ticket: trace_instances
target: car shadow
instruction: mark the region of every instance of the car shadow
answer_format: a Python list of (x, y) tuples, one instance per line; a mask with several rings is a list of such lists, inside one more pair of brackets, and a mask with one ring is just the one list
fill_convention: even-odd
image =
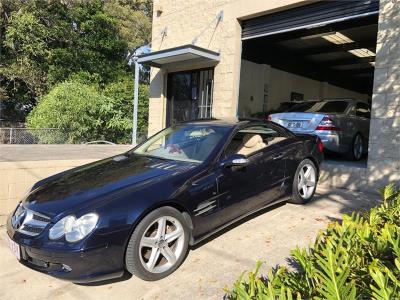
[(201, 247), (215, 239), (223, 235), (233, 229), (257, 217), (275, 209), (279, 207), (283, 206), (288, 202), (285, 201), (281, 202), (275, 203), (269, 206), (249, 215), (241, 219), (214, 233), (210, 236), (205, 239), (194, 245), (190, 246), (190, 250), (195, 250)]

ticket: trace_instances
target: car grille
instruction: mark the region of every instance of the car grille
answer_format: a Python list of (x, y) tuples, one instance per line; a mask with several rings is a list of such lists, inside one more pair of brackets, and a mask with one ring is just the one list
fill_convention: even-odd
[(40, 234), (50, 222), (50, 218), (44, 215), (31, 210), (26, 208), (21, 204), (20, 205), (15, 212), (12, 219), (12, 224), (14, 228), (17, 231), (26, 235), (32, 236), (36, 236)]

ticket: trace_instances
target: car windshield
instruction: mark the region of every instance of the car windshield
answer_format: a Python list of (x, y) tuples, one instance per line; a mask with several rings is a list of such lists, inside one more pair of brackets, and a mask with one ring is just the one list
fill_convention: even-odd
[(290, 112), (301, 112), (322, 113), (344, 113), (348, 105), (348, 101), (336, 100), (334, 101), (310, 101), (299, 104), (295, 106), (290, 109)]
[(162, 131), (149, 139), (133, 151), (134, 154), (158, 157), (158, 158), (201, 163), (207, 159), (211, 153), (222, 140), (225, 135), (229, 130), (230, 127), (221, 125), (189, 124), (183, 124), (170, 127)]
[(298, 105), (298, 103), (292, 102), (285, 102), (281, 103), (279, 107), (278, 106), (277, 111), (281, 111), (284, 112), (288, 110), (297, 105)]

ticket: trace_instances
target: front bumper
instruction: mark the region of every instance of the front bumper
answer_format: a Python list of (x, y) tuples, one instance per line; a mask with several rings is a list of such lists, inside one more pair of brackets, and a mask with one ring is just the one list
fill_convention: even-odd
[(96, 281), (106, 280), (123, 276), (123, 269), (109, 269), (110, 262), (107, 262), (107, 247), (85, 251), (57, 253), (46, 251), (20, 245), (21, 251), (21, 258), (20, 263), (32, 269), (52, 276), (58, 278), (71, 281), (77, 283), (84, 283)]
[[(60, 249), (60, 247), (54, 247), (54, 250), (43, 242), (41, 247), (37, 247), (38, 243), (32, 243), (33, 239), (23, 235), (13, 229), (9, 220), (7, 221), (7, 233), (10, 238), (20, 246), (20, 263), (32, 269), (52, 276), (58, 278), (78, 283), (84, 283), (111, 279), (121, 277), (124, 273), (123, 255), (118, 247), (107, 244), (103, 244), (95, 247), (75, 249)], [(40, 239), (40, 235), (34, 239)]]

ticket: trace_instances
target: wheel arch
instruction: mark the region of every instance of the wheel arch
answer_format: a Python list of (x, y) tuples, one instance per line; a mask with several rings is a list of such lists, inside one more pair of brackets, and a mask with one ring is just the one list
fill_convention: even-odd
[[(129, 236), (131, 236), (133, 232), (138, 225), (147, 215), (153, 211), (162, 207), (171, 207), (175, 209), (180, 212), (183, 216), (186, 222), (189, 229), (189, 244), (192, 245), (194, 240), (193, 235), (193, 227), (194, 229), (193, 221), (188, 209), (183, 205), (179, 203), (176, 201), (170, 200), (166, 200), (168, 201), (163, 201), (156, 204), (143, 211), (136, 220), (132, 224)], [(125, 253), (129, 242), (129, 238), (125, 246)]]

